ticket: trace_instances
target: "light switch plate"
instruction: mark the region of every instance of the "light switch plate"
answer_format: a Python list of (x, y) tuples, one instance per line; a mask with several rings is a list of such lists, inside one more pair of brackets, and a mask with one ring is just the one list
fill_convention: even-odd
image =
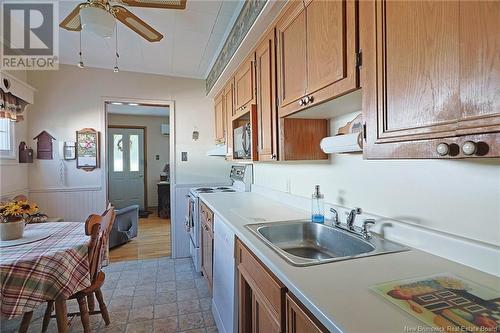
[(181, 161), (187, 161), (188, 159), (187, 152), (181, 152)]

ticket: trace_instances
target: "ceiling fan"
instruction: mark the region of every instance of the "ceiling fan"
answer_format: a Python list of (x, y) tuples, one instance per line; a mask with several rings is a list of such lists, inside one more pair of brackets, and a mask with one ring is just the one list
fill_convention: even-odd
[(186, 0), (115, 0), (116, 4), (112, 5), (109, 0), (87, 0), (87, 2), (81, 3), (60, 23), (60, 27), (70, 31), (75, 31), (88, 30), (93, 32), (102, 37), (111, 37), (114, 31), (116, 19), (150, 42), (159, 42), (164, 36), (123, 6), (165, 9), (186, 9)]

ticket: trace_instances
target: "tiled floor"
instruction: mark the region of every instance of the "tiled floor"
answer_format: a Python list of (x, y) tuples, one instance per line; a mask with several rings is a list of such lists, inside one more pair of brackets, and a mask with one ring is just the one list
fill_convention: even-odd
[[(111, 319), (111, 324), (106, 328), (100, 315), (91, 315), (91, 324), (94, 332), (151, 332), (158, 333), (179, 332), (208, 333), (217, 332), (211, 310), (211, 296), (205, 279), (194, 272), (192, 263), (190, 259), (175, 259), (165, 258), (118, 262), (112, 264), (104, 270), (106, 274), (106, 281), (102, 289), (107, 304)], [(45, 305), (44, 304), (35, 311), (29, 332), (40, 332)], [(16, 332), (19, 326), (20, 318), (7, 321), (2, 320), (1, 327), (1, 333)], [(79, 318), (73, 318), (70, 332), (81, 332), (83, 329)], [(52, 319), (49, 328), (49, 332), (57, 332), (55, 319)], [(68, 312), (74, 311), (78, 308), (75, 301), (68, 304)]]

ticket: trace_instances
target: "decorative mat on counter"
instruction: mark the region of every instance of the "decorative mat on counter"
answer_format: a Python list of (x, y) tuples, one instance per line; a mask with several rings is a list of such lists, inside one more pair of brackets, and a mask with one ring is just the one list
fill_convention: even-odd
[(500, 291), (496, 291), (458, 277), (452, 274), (440, 274), (429, 276), (383, 283), (371, 287), (375, 292), (436, 330), (440, 332), (498, 332), (500, 325)]

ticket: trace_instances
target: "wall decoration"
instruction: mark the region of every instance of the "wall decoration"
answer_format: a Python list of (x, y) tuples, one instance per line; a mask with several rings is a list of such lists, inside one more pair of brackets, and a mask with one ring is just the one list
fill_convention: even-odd
[(496, 332), (500, 324), (500, 292), (450, 274), (439, 274), (406, 280), (383, 283), (371, 288), (384, 298), (439, 332)]
[(24, 141), (21, 141), (19, 145), (19, 149), (18, 153), (19, 159), (19, 163), (33, 163), (33, 149), (28, 147)]
[(99, 132), (91, 128), (85, 128), (76, 132), (76, 160), (77, 168), (80, 168), (86, 171), (91, 171), (99, 167), (100, 151)]
[(69, 141), (65, 141), (63, 147), (63, 156), (64, 160), (72, 160), (76, 159), (76, 151), (75, 146), (76, 148), (75, 142)]
[(53, 145), (52, 140), (56, 139), (46, 131), (43, 131), (37, 135), (33, 140), (37, 140), (37, 154), (36, 158), (39, 159), (49, 160), (53, 159)]
[(240, 13), (221, 50), (206, 79), (206, 91), (209, 92), (227, 65), (239, 46), (264, 7), (268, 0), (252, 0), (250, 1), (245, 1)]

